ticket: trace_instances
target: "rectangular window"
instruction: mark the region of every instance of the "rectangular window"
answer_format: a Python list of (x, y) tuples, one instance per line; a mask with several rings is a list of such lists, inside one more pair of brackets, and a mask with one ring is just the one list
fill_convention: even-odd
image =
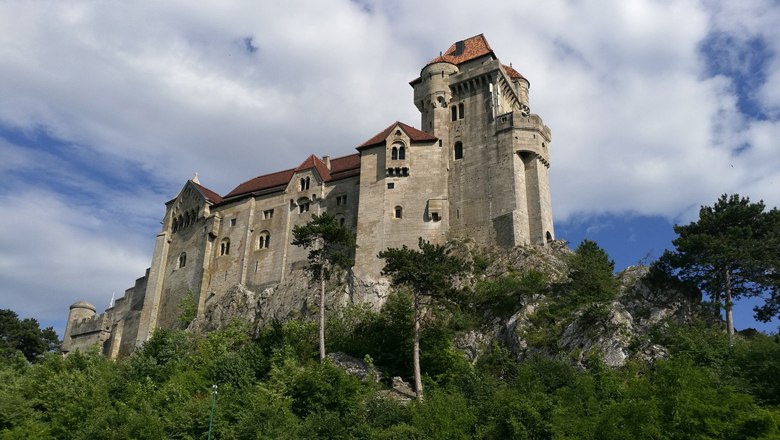
[(269, 219), (273, 218), (273, 214), (274, 210), (272, 209), (267, 210), (263, 211), (263, 219)]
[(388, 182), (387, 184), (387, 188), (389, 189), (393, 189), (394, 187), (394, 183), (392, 182)]
[(341, 195), (336, 197), (336, 202), (337, 206), (346, 205), (347, 197), (346, 195)]
[(233, 227), (236, 225), (237, 219), (235, 218), (231, 218), (230, 221), (230, 226)]

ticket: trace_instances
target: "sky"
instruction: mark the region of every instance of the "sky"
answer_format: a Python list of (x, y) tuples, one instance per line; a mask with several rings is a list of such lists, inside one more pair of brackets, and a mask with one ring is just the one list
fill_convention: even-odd
[[(0, 1), (0, 198), (5, 212), (0, 217), (0, 304), (62, 333), (70, 304), (83, 299), (105, 309), (114, 293), (120, 297), (148, 267), (165, 205), (197, 171), (202, 184), (223, 195), (252, 177), (296, 166), (310, 154), (337, 156), (355, 153), (355, 147), (397, 120), (420, 127), (409, 84), (425, 64), (456, 41), (483, 33), (499, 58), (530, 80), (530, 106), (552, 130), (550, 181), (556, 235), (575, 247), (584, 237), (597, 241), (615, 259), (617, 269), (658, 258), (675, 237), (671, 226), (695, 221), (700, 205), (712, 205), (722, 193), (737, 193), (773, 207), (780, 205), (780, 17), (780, 3), (770, 0), (710, 1), (676, 0), (494, 0), (488, 3), (459, 0), (404, 0), (174, 1)], [(776, 331), (780, 322), (753, 323), (751, 305), (740, 301), (735, 307), (737, 327)]]

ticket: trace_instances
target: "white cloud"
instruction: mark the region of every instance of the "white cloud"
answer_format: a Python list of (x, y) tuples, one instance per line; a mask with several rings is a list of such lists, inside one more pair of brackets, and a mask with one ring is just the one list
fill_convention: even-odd
[[(540, 114), (553, 131), (551, 180), (554, 212), (558, 220), (620, 212), (689, 220), (701, 204), (711, 203), (723, 192), (740, 192), (779, 206), (778, 175), (780, 156), (774, 142), (780, 133), (779, 7), (770, 0), (748, 0), (739, 2), (643, 0), (521, 2), (512, 0), (481, 3), (464, 1), (295, 1), (283, 2), (5, 2), (0, 5), (0, 129), (35, 135), (41, 131), (59, 140), (58, 146), (33, 148), (1, 141), (0, 196), (14, 214), (1, 220), (7, 229), (23, 223), (26, 236), (3, 237), (0, 276), (24, 298), (9, 298), (7, 304), (23, 312), (54, 296), (65, 306), (84, 295), (131, 284), (149, 261), (153, 236), (165, 203), (197, 169), (204, 184), (223, 194), (252, 176), (297, 165), (308, 153), (343, 155), (396, 119), (419, 125), (409, 84), (424, 63), (457, 40), (484, 32), (497, 55), (531, 80), (531, 109)], [(766, 44), (765, 81), (755, 86), (755, 97), (768, 119), (755, 121), (740, 113), (734, 78), (710, 74), (700, 51), (702, 42), (716, 31), (735, 41), (723, 52), (735, 67), (752, 38)], [(250, 39), (255, 51), (246, 51), (245, 40)]]

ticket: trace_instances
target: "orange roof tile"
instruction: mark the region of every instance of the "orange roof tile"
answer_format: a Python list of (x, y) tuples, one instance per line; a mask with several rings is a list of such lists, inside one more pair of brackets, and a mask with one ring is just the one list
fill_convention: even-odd
[(326, 182), (330, 180), (330, 172), (327, 167), (320, 159), (313, 155), (311, 155), (297, 167), (293, 170), (296, 172), (307, 170), (313, 168), (317, 171), (322, 181)]
[(259, 176), (242, 183), (225, 196), (225, 199), (233, 198), (239, 196), (264, 190), (286, 186), (290, 181), (296, 172), (307, 170), (312, 168), (316, 169), (322, 179), (326, 182), (346, 178), (360, 174), (360, 157), (359, 152), (351, 155), (330, 159), (331, 169), (329, 170), (323, 161), (312, 154), (306, 159), (296, 168)]
[(396, 121), (385, 129), (357, 147), (358, 150), (383, 143), (389, 135), (392, 130), (397, 126), (407, 134), (412, 142), (436, 141), (438, 138), (401, 122), (400, 121)]
[(528, 81), (525, 77), (512, 67), (506, 65), (502, 65), (511, 79), (512, 78), (523, 79), (523, 80)]
[(490, 55), (494, 57), (493, 51), (482, 33), (464, 40), (459, 41), (453, 44), (446, 52), (430, 61), (428, 65), (438, 62), (445, 62), (458, 65), (486, 55)]
[(353, 154), (337, 158), (330, 159), (331, 168), (330, 170), (331, 174), (334, 174), (360, 168), (360, 154), (358, 153)]
[(225, 199), (240, 195), (281, 186), (286, 186), (291, 179), (295, 171), (294, 169), (290, 169), (256, 177), (252, 179), (242, 183), (225, 196)]
[(189, 182), (191, 183), (199, 190), (206, 200), (214, 204), (222, 202), (223, 198), (213, 191), (191, 180)]

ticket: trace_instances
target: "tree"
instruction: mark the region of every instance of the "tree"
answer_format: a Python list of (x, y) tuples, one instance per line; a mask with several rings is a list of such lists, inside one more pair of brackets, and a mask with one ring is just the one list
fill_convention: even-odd
[(309, 249), (307, 269), (313, 282), (320, 282), (319, 317), (319, 340), (320, 362), (324, 360), (326, 352), (325, 347), (325, 284), (330, 278), (335, 268), (348, 269), (353, 263), (351, 256), (356, 248), (356, 239), (354, 233), (339, 223), (334, 216), (325, 213), (321, 215), (315, 214), (309, 222), (302, 226), (294, 226), (293, 231), (293, 245)]
[(571, 282), (569, 286), (571, 290), (570, 295), (577, 304), (591, 302), (605, 302), (613, 300), (618, 291), (618, 283), (614, 276), (614, 261), (610, 259), (608, 254), (593, 241), (585, 239), (580, 243), (575, 252), (568, 261), (571, 270), (570, 274)]
[(30, 318), (20, 320), (14, 311), (7, 309), (0, 309), (0, 356), (5, 357), (14, 356), (17, 351), (21, 352), (28, 361), (32, 362), (38, 359), (43, 353), (55, 351), (59, 345), (60, 342), (52, 327), (41, 329), (37, 320)]
[[(708, 294), (719, 309), (722, 303), (725, 310), (728, 338), (733, 339), (734, 330), (733, 319), (733, 301), (740, 298), (769, 295), (777, 300), (777, 278), (778, 224), (776, 210), (766, 213), (763, 202), (751, 203), (749, 198), (734, 194), (729, 196), (724, 193), (712, 207), (701, 206), (698, 220), (683, 226), (675, 225), (674, 229), (678, 236), (673, 242), (675, 250), (665, 252), (657, 264), (666, 272), (684, 281), (691, 282)], [(760, 308), (756, 309), (756, 318), (768, 321), (771, 317), (773, 303), (767, 302), (767, 310), (763, 315)]]
[(379, 253), (378, 257), (385, 260), (385, 265), (382, 271), (382, 276), (390, 276), (393, 287), (407, 287), (413, 294), (414, 321), (413, 344), (413, 364), (415, 387), (418, 401), (423, 399), (420, 366), (420, 328), (423, 297), (442, 299), (450, 298), (454, 292), (452, 285), (453, 278), (469, 269), (469, 265), (465, 260), (451, 255), (449, 247), (445, 245), (432, 244), (420, 238), (418, 244), (420, 251), (410, 249), (405, 245), (401, 248), (390, 248)]

